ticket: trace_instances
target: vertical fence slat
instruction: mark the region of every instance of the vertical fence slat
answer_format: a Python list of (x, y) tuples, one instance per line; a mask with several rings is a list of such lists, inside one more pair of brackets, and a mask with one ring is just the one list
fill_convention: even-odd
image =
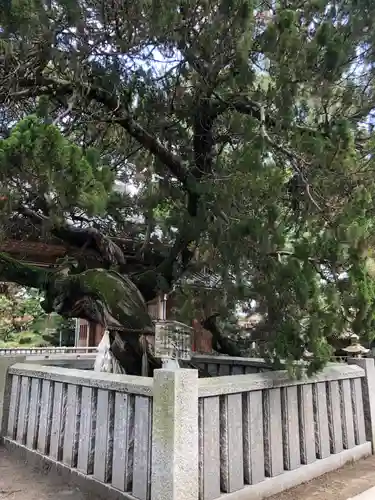
[(326, 386), (325, 382), (314, 384), (314, 390), (313, 394), (314, 398), (313, 404), (315, 427), (315, 437), (316, 453), (318, 458), (321, 459), (327, 458), (330, 454), (330, 443), (328, 419)]
[(95, 409), (94, 404), (94, 399), (95, 389), (88, 387), (82, 387), (81, 408), (81, 412), (79, 436), (80, 436), (78, 447), (77, 469), (85, 474), (93, 474), (94, 450), (94, 445), (95, 443), (93, 434), (94, 430), (94, 414)]
[(129, 467), (131, 467), (130, 446), (132, 428), (134, 424), (131, 405), (131, 395), (120, 393), (115, 393), (115, 400), (114, 426), (113, 449), (113, 459), (112, 482), (112, 486), (113, 486), (121, 491), (128, 491), (131, 480)]
[(27, 431), (27, 424), (29, 412), (30, 390), (30, 377), (23, 376), (21, 380), (19, 413), (17, 432), (17, 441), (21, 444), (25, 444)]
[(355, 443), (358, 445), (365, 443), (366, 441), (365, 422), (362, 389), (362, 382), (360, 378), (355, 378), (357, 379), (351, 380), (352, 392), (352, 398), (354, 414), (354, 421)]
[(263, 411), (263, 402), (262, 391), (252, 391), (244, 394), (243, 423), (244, 421), (244, 479), (246, 484), (256, 484), (264, 480), (265, 473), (264, 458), (264, 442)]
[(134, 453), (133, 474), (132, 495), (141, 500), (148, 500), (150, 495), (151, 461), (151, 438), (152, 408), (152, 401), (150, 397), (136, 396), (135, 401), (135, 418), (134, 441)]
[(52, 383), (48, 380), (43, 380), (42, 383), (41, 404), (40, 411), (39, 429), (37, 445), (37, 449), (43, 454), (48, 454), (49, 450), (50, 439), (51, 421), (51, 407)]
[(220, 413), (221, 467), (221, 474), (222, 490), (227, 493), (233, 492), (243, 488), (244, 484), (243, 465), (243, 447), (242, 416), (242, 394), (230, 394), (221, 398)]
[(97, 413), (96, 436), (95, 446), (94, 467), (94, 476), (99, 480), (106, 483), (111, 480), (112, 468), (111, 469), (112, 461), (113, 431), (113, 393), (107, 390), (99, 389), (97, 397)]
[(39, 413), (40, 406), (39, 402), (40, 396), (41, 380), (36, 378), (32, 378), (31, 383), (30, 403), (29, 410), (29, 414), (27, 431), (26, 446), (30, 449), (35, 449), (37, 444)]
[(342, 408), (343, 430), (343, 445), (345, 449), (350, 449), (355, 446), (354, 423), (354, 419), (352, 401), (350, 380), (341, 380), (341, 402)]
[(215, 363), (209, 363), (207, 366), (207, 370), (209, 374), (213, 377), (218, 375), (218, 373), (219, 365)]
[(244, 367), (245, 369), (245, 374), (250, 374), (259, 372), (257, 371), (259, 370), (255, 367), (251, 366), (246, 366)]
[(200, 399), (200, 427), (199, 431), (200, 443), (200, 453), (201, 471), (200, 484), (201, 494), (200, 496), (201, 500), (212, 500), (220, 497), (220, 418), (219, 397), (214, 396)]
[(51, 430), (50, 456), (55, 460), (61, 460), (61, 453), (62, 449), (61, 447), (62, 439), (61, 432), (62, 424), (65, 419), (63, 413), (63, 384), (58, 382), (55, 383), (53, 402), (53, 410)]
[(281, 474), (284, 470), (283, 457), (282, 430), (281, 407), (281, 392), (279, 388), (273, 389), (265, 390), (263, 394), (264, 428), (265, 467), (266, 476), (271, 477)]
[(219, 367), (219, 376), (226, 376), (230, 374), (230, 366), (227, 364), (220, 364)]
[(339, 385), (338, 381), (332, 381), (327, 383), (328, 414), (330, 442), (331, 453), (335, 454), (341, 452), (343, 449), (342, 422), (341, 419), (340, 396)]
[(307, 384), (298, 386), (299, 392), (299, 408), (300, 430), (301, 461), (304, 464), (310, 464), (316, 460), (315, 439), (315, 433), (313, 411), (313, 403), (312, 384)]
[(17, 428), (18, 415), (20, 394), (20, 378), (17, 374), (12, 376), (11, 394), (9, 410), (8, 423), (8, 436), (11, 440), (16, 438)]
[(244, 374), (244, 367), (240, 365), (234, 365), (232, 369), (232, 374), (235, 375), (240, 375)]
[(68, 384), (66, 398), (66, 403), (64, 406), (66, 409), (65, 422), (63, 446), (63, 462), (70, 467), (76, 467), (77, 456), (78, 438), (77, 425), (78, 427), (79, 403), (79, 387), (72, 384)]
[[(273, 477), (287, 470), (296, 469), (301, 463), (308, 464), (316, 460), (352, 447), (365, 441), (365, 432), (361, 378), (351, 380), (334, 381), (265, 390), (202, 398), (200, 418), (202, 439), (201, 500), (215, 500), (222, 492), (230, 493), (243, 488), (244, 484), (255, 484), (263, 480), (265, 476)], [(151, 417), (152, 399), (144, 396), (134, 396), (67, 384), (66, 415), (62, 412), (64, 384), (22, 376), (12, 376), (12, 394), (10, 404), (8, 434), (18, 441), (53, 457), (87, 474), (93, 473), (99, 481), (108, 482), (121, 491), (129, 491), (130, 482), (132, 495), (140, 500), (150, 500)], [(131, 397), (134, 402), (134, 442), (132, 479), (129, 478), (129, 449), (130, 439), (129, 408)], [(66, 421), (62, 458), (58, 452), (61, 441), (60, 421)], [(97, 419), (95, 453), (93, 447), (93, 408), (97, 408)], [(98, 392), (97, 407), (92, 401)]]
[(298, 430), (299, 426), (298, 413), (298, 399), (297, 386), (292, 386), (281, 389), (282, 403), (283, 433), (284, 459), (284, 468), (287, 470), (292, 470), (297, 468), (301, 465), (301, 460), (299, 436)]

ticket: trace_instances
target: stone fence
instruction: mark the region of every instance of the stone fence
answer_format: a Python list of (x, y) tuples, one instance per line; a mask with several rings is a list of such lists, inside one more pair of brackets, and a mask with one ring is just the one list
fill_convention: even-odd
[(264, 498), (336, 468), (348, 461), (371, 453), (372, 428), (369, 421), (366, 435), (365, 414), (369, 416), (366, 367), (375, 375), (374, 364), (368, 365), (367, 360), (360, 360), (364, 367), (331, 365), (318, 375), (307, 380), (289, 380), (285, 371), (271, 372), (254, 375), (202, 379), (199, 383), (199, 404), (200, 498), (206, 500), (222, 498), (228, 500)]
[(52, 353), (54, 354), (45, 354), (41, 355), (37, 354), (29, 354), (24, 356), (24, 361), (27, 363), (39, 364), (47, 366), (55, 366), (59, 367), (80, 369), (87, 370), (93, 370), (96, 356), (96, 354), (92, 353), (58, 354)]
[[(40, 362), (40, 363), (64, 367), (84, 368), (88, 369), (93, 366), (97, 351), (97, 347), (85, 348), (70, 347), (68, 348), (46, 348), (24, 349), (0, 349), (0, 356), (13, 357), (19, 355), (26, 356), (27, 361)], [(199, 354), (193, 353), (192, 360), (193, 365), (202, 369), (212, 377), (239, 374), (258, 373), (272, 370), (272, 368), (264, 359), (258, 358), (228, 357), (230, 356)], [(186, 362), (182, 362), (182, 365), (187, 366)]]
[(238, 375), (271, 371), (272, 369), (271, 365), (261, 358), (232, 357), (220, 355), (211, 355), (193, 354), (192, 363), (198, 367), (203, 369), (212, 377), (232, 375)]
[(111, 488), (127, 493), (138, 500), (146, 500), (150, 497), (151, 475), (151, 440), (153, 380), (149, 378), (136, 377), (90, 372), (86, 371), (24, 363), (17, 363), (9, 369), (4, 401), (2, 433), (6, 442), (16, 444), (41, 456), (75, 470), (81, 475), (92, 478), (95, 483), (109, 484)]
[(32, 355), (58, 354), (70, 354), (97, 353), (97, 347), (36, 347), (34, 348), (0, 348), (0, 356)]
[[(110, 498), (134, 500), (242, 500), (262, 499), (372, 453), (375, 434), (375, 368), (373, 359), (351, 359), (348, 364), (332, 364), (311, 379), (290, 380), (284, 371), (224, 376), (198, 379), (196, 370), (157, 370), (153, 378), (97, 373), (87, 371), (26, 363), (17, 363), (5, 357), (0, 363), (0, 410), (3, 414), (1, 432), (3, 442), (7, 447), (31, 460), (49, 464), (76, 479), (84, 487)], [(236, 366), (227, 359), (226, 366)]]

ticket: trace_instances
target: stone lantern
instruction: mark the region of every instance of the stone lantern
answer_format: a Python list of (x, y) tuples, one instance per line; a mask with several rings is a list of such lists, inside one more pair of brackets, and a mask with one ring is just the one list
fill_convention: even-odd
[(155, 327), (154, 356), (161, 359), (164, 366), (172, 366), (171, 360), (174, 360), (176, 367), (180, 367), (178, 361), (182, 360), (186, 361), (191, 359), (192, 355), (193, 328), (190, 327), (180, 322), (167, 320), (159, 320), (154, 323)]
[(307, 359), (311, 359), (314, 356), (313, 353), (306, 349), (305, 349), (303, 353), (303, 358)]
[(348, 347), (341, 349), (345, 352), (351, 357), (360, 358), (369, 352), (369, 349), (366, 348), (359, 343), (359, 337), (358, 335), (353, 333), (350, 337), (350, 344)]

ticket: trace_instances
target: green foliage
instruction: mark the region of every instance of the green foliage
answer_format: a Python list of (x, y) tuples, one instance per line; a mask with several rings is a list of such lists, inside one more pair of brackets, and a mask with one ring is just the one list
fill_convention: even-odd
[(73, 319), (67, 319), (55, 314), (47, 315), (41, 305), (42, 296), (38, 291), (33, 289), (27, 290), (17, 287), (12, 287), (11, 292), (6, 295), (0, 295), (0, 347), (30, 347), (59, 346), (61, 341), (61, 346), (67, 346), (74, 345), (75, 329), (75, 324)]
[(45, 345), (50, 345), (56, 347), (61, 346), (66, 347), (70, 346), (74, 346), (75, 342), (75, 321), (70, 318), (64, 318), (57, 315), (53, 315), (54, 320), (52, 325), (50, 324), (50, 328), (45, 330), (42, 336), (42, 343)]
[(35, 337), (39, 337), (38, 328), (45, 319), (46, 315), (41, 306), (41, 298), (39, 294), (31, 291), (26, 293), (24, 289), (16, 289), (13, 293), (6, 295), (0, 295), (0, 340), (4, 345), (9, 343), (14, 344), (30, 344), (36, 341)]
[[(18, 122), (12, 130), (8, 138), (0, 141), (0, 176), (3, 189), (8, 185), (10, 201), (14, 203), (22, 199), (24, 183), (30, 183), (39, 196), (47, 196), (56, 207), (56, 212), (62, 212), (74, 206), (85, 211), (90, 215), (103, 213), (107, 205), (108, 193), (113, 181), (113, 177), (109, 169), (101, 164), (99, 156), (94, 149), (84, 150), (65, 138), (56, 126), (46, 123), (36, 116), (32, 115)], [(16, 183), (21, 186), (19, 190), (12, 187)]]
[[(374, 143), (373, 112), (375, 108), (374, 43), (375, 3), (317, 1), (277, 3), (271, 10), (252, 0), (218, 0), (200, 3), (145, 0), (131, 5), (63, 0), (48, 4), (42, 0), (17, 0), (0, 19), (0, 53), (5, 68), (0, 70), (0, 100), (7, 137), (0, 141), (0, 194), (6, 198), (1, 208), (2, 220), (20, 215), (19, 203), (43, 217), (45, 231), (71, 222), (80, 227), (92, 226), (112, 236), (135, 237), (146, 246), (130, 256), (135, 269), (132, 279), (146, 285), (154, 271), (166, 270), (146, 258), (153, 243), (170, 266), (163, 276), (169, 287), (184, 268), (187, 248), (193, 252), (192, 269), (209, 268), (222, 278), (222, 289), (211, 304), (204, 292), (180, 290), (176, 315), (187, 318), (217, 310), (231, 316), (240, 302), (245, 309), (258, 312), (263, 319), (252, 335), (263, 340), (267, 356), (275, 360), (285, 359), (293, 370), (307, 348), (315, 356), (309, 367), (314, 371), (326, 362), (338, 337), (349, 330), (370, 341), (375, 337)], [(139, 189), (134, 195), (114, 190), (114, 181)], [(88, 284), (91, 295), (102, 286), (100, 273), (97, 282)], [(118, 299), (113, 293), (107, 290), (111, 303)]]

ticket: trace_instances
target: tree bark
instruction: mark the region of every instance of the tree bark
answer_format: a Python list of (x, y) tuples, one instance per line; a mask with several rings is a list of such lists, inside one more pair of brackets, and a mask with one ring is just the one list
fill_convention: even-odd
[(54, 273), (50, 270), (42, 269), (35, 266), (23, 264), (22, 262), (16, 260), (4, 253), (0, 252), (0, 279), (3, 281), (13, 282), (23, 286), (35, 288), (43, 291), (47, 290), (49, 283), (53, 278)]
[(236, 357), (242, 357), (242, 353), (240, 349), (236, 345), (236, 344), (226, 337), (221, 331), (217, 324), (217, 320), (218, 314), (214, 314), (203, 320), (201, 324), (207, 330), (211, 332), (213, 341), (213, 349), (220, 353), (225, 354)]
[[(76, 274), (71, 274), (65, 270), (55, 271), (47, 270), (24, 264), (0, 252), (0, 280), (16, 283), (20, 285), (39, 289), (45, 293), (45, 299), (42, 306), (47, 313), (55, 312), (65, 317), (81, 318), (101, 325), (111, 331), (113, 352), (127, 373), (141, 375), (143, 349), (141, 339), (146, 335), (154, 335), (154, 326), (147, 310), (147, 306), (141, 293), (129, 277), (121, 275), (114, 271), (102, 269), (92, 269)], [(160, 367), (160, 364), (147, 349), (151, 375), (154, 368)]]
[[(55, 312), (67, 318), (81, 318), (101, 325), (110, 330), (111, 348), (114, 355), (128, 374), (142, 375), (142, 356), (146, 348), (150, 377), (155, 369), (161, 367), (161, 362), (153, 356), (146, 336), (154, 336), (154, 328), (152, 320), (148, 313), (144, 295), (154, 296), (154, 288), (156, 281), (156, 275), (139, 281), (141, 290), (137, 286), (137, 281), (133, 282), (129, 277), (110, 270), (100, 269), (91, 269), (75, 274), (70, 274), (68, 270), (48, 270), (25, 264), (0, 252), (0, 280), (16, 283), (22, 286), (36, 288), (46, 293), (42, 306), (47, 313)], [(220, 352), (234, 356), (241, 356), (241, 351), (222, 334), (216, 322), (217, 315), (213, 315), (202, 322), (203, 327), (213, 334), (214, 348)], [(201, 377), (209, 375), (200, 370)]]

